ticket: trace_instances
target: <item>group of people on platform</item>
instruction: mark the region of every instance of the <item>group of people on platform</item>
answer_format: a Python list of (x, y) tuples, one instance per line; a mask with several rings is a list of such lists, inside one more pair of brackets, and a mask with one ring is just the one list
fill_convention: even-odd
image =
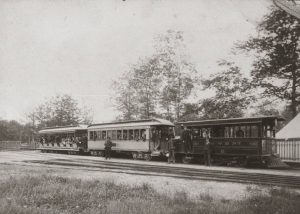
[[(182, 129), (181, 135), (181, 139), (184, 145), (186, 155), (191, 154), (192, 154), (193, 150), (192, 136), (192, 132), (187, 127), (182, 125), (181, 127)], [(205, 137), (204, 152), (204, 157), (205, 165), (210, 166), (211, 164), (211, 158), (212, 146), (210, 142), (210, 136), (208, 130), (204, 130), (206, 131), (203, 134), (204, 139)], [(171, 130), (169, 134), (168, 145), (168, 149), (169, 153), (168, 154), (168, 163), (175, 163), (175, 151), (174, 136), (172, 131)]]

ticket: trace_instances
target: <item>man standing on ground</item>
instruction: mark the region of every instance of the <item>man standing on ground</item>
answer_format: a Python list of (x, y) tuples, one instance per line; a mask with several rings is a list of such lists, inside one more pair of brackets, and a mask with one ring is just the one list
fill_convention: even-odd
[(169, 154), (168, 159), (168, 163), (175, 163), (175, 152), (174, 137), (173, 130), (171, 129), (169, 129), (168, 140), (168, 150)]
[(192, 142), (190, 130), (189, 131), (185, 125), (184, 127), (182, 126), (184, 130), (183, 130), (181, 138), (185, 146), (185, 149), (186, 153), (191, 153), (192, 151)]
[(113, 145), (111, 140), (110, 137), (107, 137), (105, 144), (104, 143), (105, 149), (105, 158), (106, 160), (111, 158), (111, 151), (112, 145)]
[(211, 166), (211, 143), (209, 138), (210, 138), (208, 130), (205, 130), (203, 134), (204, 135), (203, 137), (205, 138), (204, 151), (204, 157), (205, 165), (207, 166)]

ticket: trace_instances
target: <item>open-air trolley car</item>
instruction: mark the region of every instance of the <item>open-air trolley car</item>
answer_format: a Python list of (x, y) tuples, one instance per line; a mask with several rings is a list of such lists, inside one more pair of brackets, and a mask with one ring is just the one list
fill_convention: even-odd
[(72, 154), (87, 152), (87, 125), (79, 125), (77, 126), (52, 127), (40, 130), (39, 133), (40, 138), (39, 149), (43, 152), (56, 152)]

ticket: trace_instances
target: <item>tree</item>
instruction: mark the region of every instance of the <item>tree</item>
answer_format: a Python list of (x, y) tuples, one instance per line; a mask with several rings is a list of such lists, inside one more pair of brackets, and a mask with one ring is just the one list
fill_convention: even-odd
[(19, 123), (18, 122), (13, 120), (9, 121), (4, 120), (0, 120), (0, 141), (17, 141), (21, 140), (22, 136), (22, 132), (23, 126)]
[(50, 127), (55, 126), (78, 125), (79, 123), (86, 122), (91, 122), (91, 117), (89, 109), (80, 109), (76, 100), (69, 95), (64, 95), (58, 95), (51, 98), (43, 104), (39, 105), (34, 111), (29, 114), (29, 118), (32, 120), (32, 124), (38, 128)]
[(130, 72), (126, 72), (120, 79), (115, 81), (112, 83), (112, 87), (114, 91), (115, 92), (113, 98), (114, 96), (115, 105), (116, 109), (121, 112), (121, 115), (116, 119), (121, 120), (130, 120), (137, 119), (138, 115), (138, 100), (133, 86), (129, 84), (129, 78), (132, 74)]
[(138, 114), (136, 118), (147, 118), (160, 115), (170, 120), (178, 119), (181, 116), (185, 99), (191, 94), (194, 82), (194, 78), (192, 78), (192, 74), (195, 70), (192, 64), (188, 62), (184, 53), (184, 48), (182, 32), (172, 31), (168, 31), (167, 34), (159, 35), (156, 41), (156, 53), (149, 57), (140, 60), (134, 65), (132, 65), (129, 71), (125, 72), (123, 77), (113, 83), (115, 92), (114, 96), (116, 103), (116, 108), (122, 112), (123, 118), (134, 118), (134, 112)]
[(190, 121), (199, 120), (200, 118), (200, 114), (199, 116), (200, 111), (199, 104), (195, 103), (184, 103), (183, 111), (182, 116), (177, 120), (180, 121)]
[(203, 90), (209, 89), (214, 91), (215, 95), (211, 98), (203, 99), (200, 103), (200, 112), (202, 119), (220, 118), (243, 117), (243, 112), (254, 98), (250, 90), (250, 83), (248, 79), (241, 74), (239, 67), (235, 66), (234, 63), (225, 61), (224, 60), (219, 62), (219, 66), (225, 67), (225, 70), (212, 75), (207, 79), (202, 80)]
[(87, 106), (83, 106), (80, 110), (81, 120), (80, 118), (80, 123), (87, 124), (92, 124), (93, 121), (94, 113), (92, 109), (93, 108), (91, 108)]
[(300, 103), (300, 41), (300, 29), (299, 20), (283, 11), (272, 8), (271, 13), (265, 16), (257, 29), (259, 34), (255, 37), (250, 37), (248, 41), (238, 44), (237, 49), (247, 52), (254, 53), (255, 59), (251, 73), (253, 79), (252, 83), (254, 87), (263, 89), (263, 95), (266, 97), (273, 97), (291, 102), (291, 110), (293, 115), (296, 116), (298, 107)]
[(140, 61), (137, 65), (133, 66), (133, 75), (128, 84), (132, 85), (136, 93), (139, 107), (140, 118), (149, 118), (154, 116), (155, 112), (156, 102), (158, 99), (161, 80), (160, 75), (160, 71), (158, 68), (158, 58), (150, 58), (143, 61)]
[(72, 124), (77, 125), (80, 121), (80, 110), (77, 103), (71, 96), (67, 95), (60, 96), (58, 95), (52, 100), (51, 101), (51, 105), (53, 106), (52, 111), (53, 109), (53, 117), (51, 118), (51, 122), (55, 125), (63, 126)]
[(153, 58), (147, 58), (143, 60), (139, 60), (135, 65), (131, 65), (131, 67), (129, 71), (123, 73), (123, 76), (116, 81), (113, 82), (113, 88), (115, 92), (114, 97), (116, 109), (122, 113), (121, 119), (126, 120), (146, 118), (150, 118), (156, 114), (156, 103), (158, 99), (161, 79), (157, 67), (157, 59)]
[(157, 54), (156, 58), (158, 58), (160, 62), (162, 78), (164, 79), (162, 89), (160, 100), (160, 104), (165, 111), (168, 119), (173, 119), (178, 120), (182, 114), (184, 100), (190, 95), (193, 88), (196, 78), (194, 78), (196, 71), (193, 64), (189, 62), (187, 55), (185, 53), (185, 47), (184, 43), (183, 32), (177, 31), (168, 30), (166, 34), (160, 35), (158, 36), (156, 46)]
[(271, 115), (275, 116), (279, 116), (281, 111), (273, 106), (277, 106), (273, 104), (275, 103), (269, 100), (262, 100), (264, 101), (255, 108), (255, 112), (251, 115), (254, 116)]

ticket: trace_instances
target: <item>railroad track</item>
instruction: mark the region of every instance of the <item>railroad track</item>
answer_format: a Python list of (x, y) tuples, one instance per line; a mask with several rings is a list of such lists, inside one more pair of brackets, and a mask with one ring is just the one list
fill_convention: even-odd
[(154, 165), (144, 164), (111, 162), (100, 160), (95, 160), (76, 158), (78, 159), (61, 159), (39, 160), (29, 160), (24, 162), (36, 164), (49, 165), (55, 165), (79, 169), (83, 168), (87, 170), (110, 172), (122, 173), (149, 176), (160, 176), (196, 180), (203, 180), (227, 182), (233, 182), (262, 185), (273, 186), (279, 186), (300, 189), (300, 176), (291, 176), (257, 173), (238, 172), (207, 169), (196, 169), (184, 167), (180, 167), (169, 165), (164, 166), (158, 165)]

